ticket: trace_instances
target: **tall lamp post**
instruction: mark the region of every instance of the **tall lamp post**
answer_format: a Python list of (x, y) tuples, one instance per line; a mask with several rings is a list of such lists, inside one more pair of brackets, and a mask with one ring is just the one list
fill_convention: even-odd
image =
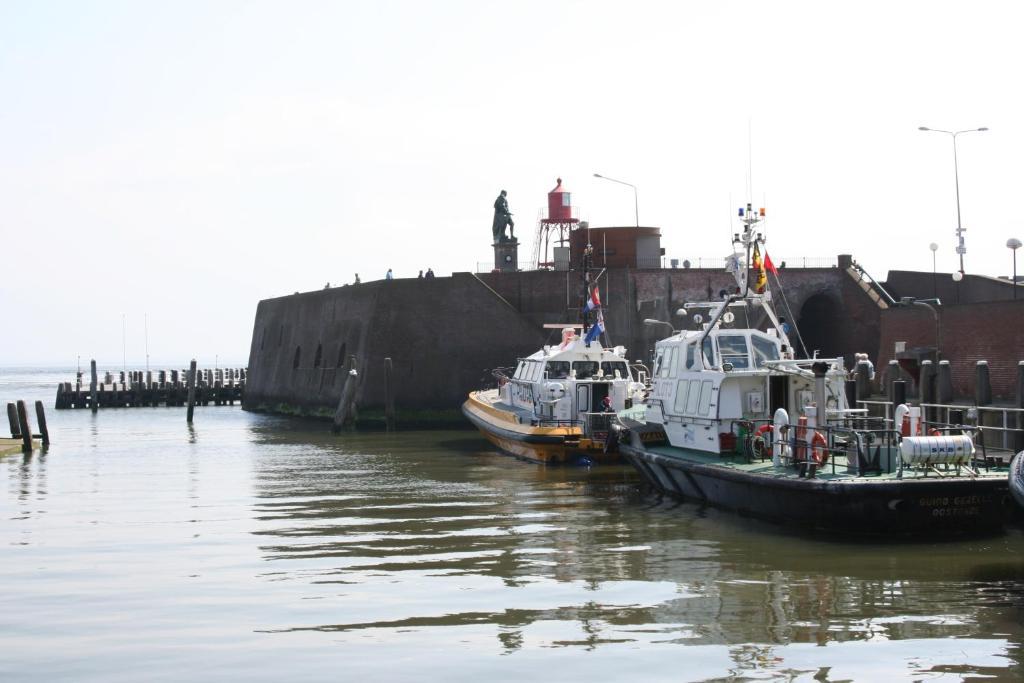
[(1006, 246), (1012, 250), (1013, 254), (1013, 277), (1012, 281), (1013, 289), (1013, 299), (1017, 299), (1017, 289), (1016, 258), (1016, 252), (1022, 245), (1021, 239), (1011, 238), (1006, 242)]
[(938, 299), (937, 292), (937, 285), (936, 262), (936, 253), (938, 249), (939, 245), (935, 242), (929, 243), (929, 247), (933, 255), (933, 298), (937, 300)]
[(593, 176), (597, 178), (603, 179), (628, 186), (632, 188), (634, 193), (636, 227), (639, 227), (638, 214), (638, 207), (637, 190), (636, 186), (630, 183), (605, 176), (598, 173), (594, 173)]
[(931, 128), (923, 126), (919, 126), (919, 131), (944, 133), (951, 136), (953, 145), (955, 182), (957, 211), (957, 227), (958, 245), (956, 250), (960, 258), (960, 268), (961, 280), (964, 270), (963, 257), (966, 251), (963, 234), (964, 230), (962, 227), (960, 205), (958, 177), (958, 169), (956, 143), (956, 137), (961, 134), (971, 132), (983, 132), (989, 130), (987, 127), (980, 127), (975, 129), (971, 129), (956, 131), (951, 131)]

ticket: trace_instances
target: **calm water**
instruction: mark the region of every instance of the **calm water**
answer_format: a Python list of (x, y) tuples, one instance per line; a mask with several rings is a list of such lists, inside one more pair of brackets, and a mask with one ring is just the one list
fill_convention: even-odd
[[(236, 408), (197, 408), (194, 429), (185, 424), (183, 408), (48, 412), (54, 444), (46, 455), (0, 457), (0, 679), (5, 680), (437, 680), (709, 680), (1024, 680), (1024, 532), (972, 542), (912, 545), (853, 545), (802, 538), (735, 515), (644, 498), (630, 469), (544, 469), (497, 454), (471, 431), (330, 436), (323, 424), (248, 414)], [(0, 401), (42, 398), (51, 407), (57, 382), (73, 374), (0, 370)]]

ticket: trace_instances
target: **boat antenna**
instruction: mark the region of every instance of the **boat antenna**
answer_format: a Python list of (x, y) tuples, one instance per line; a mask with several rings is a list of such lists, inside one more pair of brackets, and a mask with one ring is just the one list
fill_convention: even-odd
[(752, 168), (752, 117), (748, 117), (748, 197), (752, 198), (752, 189), (753, 185), (752, 178), (753, 173)]

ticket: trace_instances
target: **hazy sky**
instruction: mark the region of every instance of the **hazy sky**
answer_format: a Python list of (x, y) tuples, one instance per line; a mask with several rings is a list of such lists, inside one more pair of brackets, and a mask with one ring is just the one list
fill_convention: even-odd
[(74, 363), (76, 355), (119, 366), (124, 318), (128, 364), (145, 362), (144, 319), (153, 363), (245, 361), (258, 300), (350, 281), (378, 279), (390, 267), (402, 278), (430, 266), (441, 276), (489, 262), (492, 201), (504, 187), (528, 258), (539, 212), (560, 175), (584, 218), (596, 226), (634, 223), (631, 189), (592, 177), (594, 171), (638, 185), (640, 224), (660, 226), (669, 258), (721, 257), (728, 253), (734, 208), (745, 201), (751, 167), (754, 204), (768, 206), (768, 249), (775, 261), (850, 253), (879, 279), (891, 268), (931, 270), (930, 241), (939, 243), (938, 271), (956, 270), (953, 156), (950, 137), (916, 128), (991, 128), (958, 137), (961, 203), (970, 273), (1008, 276), (1013, 262), (1005, 240), (1024, 236), (1019, 196), (1024, 187), (1021, 30), (1024, 11), (1015, 3), (641, 2), (13, 2), (0, 2), (0, 234), (3, 246), (1, 365)]

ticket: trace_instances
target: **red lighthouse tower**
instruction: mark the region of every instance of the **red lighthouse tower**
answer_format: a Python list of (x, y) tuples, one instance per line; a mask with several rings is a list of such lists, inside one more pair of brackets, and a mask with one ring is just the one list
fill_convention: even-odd
[(579, 225), (579, 218), (574, 216), (574, 208), (571, 203), (571, 193), (562, 186), (562, 178), (558, 178), (556, 187), (548, 193), (548, 208), (547, 217), (539, 220), (534, 247), (534, 261), (537, 268), (568, 269), (569, 259), (569, 232)]

